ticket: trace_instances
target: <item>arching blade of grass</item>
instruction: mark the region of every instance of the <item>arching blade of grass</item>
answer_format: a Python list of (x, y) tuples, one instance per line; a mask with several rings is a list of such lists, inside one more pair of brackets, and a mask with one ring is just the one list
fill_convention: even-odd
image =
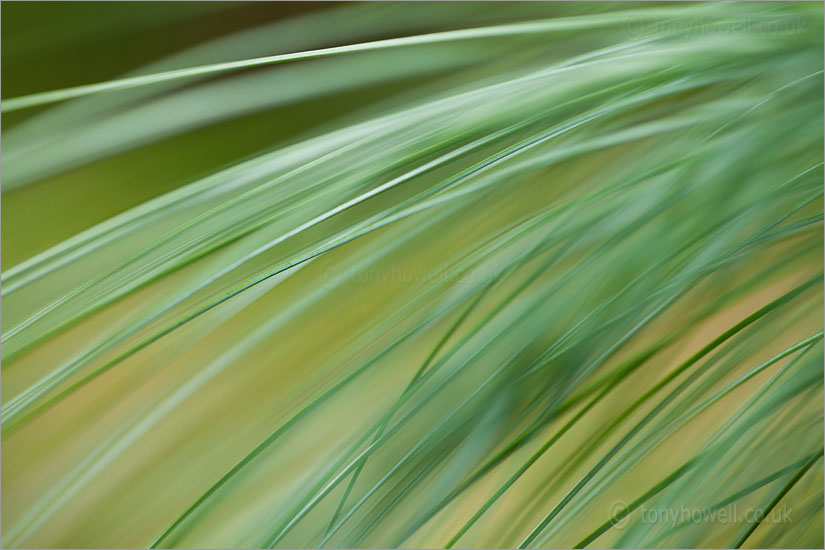
[(532, 34), (576, 30), (583, 28), (623, 24), (631, 17), (644, 20), (663, 16), (657, 12), (645, 11), (566, 19), (559, 19), (443, 32), (319, 49), (181, 69), (82, 86), (5, 100), (3, 111), (7, 112), (62, 101), (92, 94), (107, 92), (160, 83), (169, 81), (273, 64), (397, 47), (412, 46), (453, 41), (516, 35), (520, 36)]
[[(808, 472), (813, 465), (821, 459), (823, 455), (822, 450), (803, 464), (797, 472), (777, 494), (774, 498), (768, 505), (764, 511), (765, 515), (768, 516), (782, 499)], [(762, 521), (761, 519), (752, 523), (748, 528), (735, 542), (733, 548), (740, 548), (759, 526)]]

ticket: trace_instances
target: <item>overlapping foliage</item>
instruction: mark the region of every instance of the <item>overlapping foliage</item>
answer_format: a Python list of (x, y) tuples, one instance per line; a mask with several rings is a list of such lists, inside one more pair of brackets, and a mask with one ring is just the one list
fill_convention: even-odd
[[(499, 3), (329, 5), (213, 38), (105, 82), (3, 101), (2, 437), (4, 545), (32, 547), (822, 547), (823, 409), (822, 278), (823, 150), (822, 4), (799, 3), (649, 4)], [(70, 196), (90, 203), (43, 220), (37, 204)], [(155, 181), (156, 195), (119, 198), (132, 173)], [(23, 235), (31, 220), (55, 228)], [(112, 194), (96, 206), (95, 188)], [(4, 64), (15, 48), (4, 42)]]

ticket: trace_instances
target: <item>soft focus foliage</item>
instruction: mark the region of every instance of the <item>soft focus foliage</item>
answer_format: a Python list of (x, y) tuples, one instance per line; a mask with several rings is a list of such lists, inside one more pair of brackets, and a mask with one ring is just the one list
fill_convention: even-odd
[(823, 547), (823, 7), (821, 3), (397, 3), (295, 4), (195, 3), (3, 3), (2, 266), (2, 538), (5, 547)]

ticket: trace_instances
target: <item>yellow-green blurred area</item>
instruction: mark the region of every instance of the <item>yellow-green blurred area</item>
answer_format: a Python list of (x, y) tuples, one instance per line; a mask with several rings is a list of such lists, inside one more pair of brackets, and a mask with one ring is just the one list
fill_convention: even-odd
[[(398, 2), (331, 3), (269, 2), (6, 2), (2, 3), (2, 541), (4, 547), (316, 548), (823, 547), (823, 116), (822, 3)], [(51, 100), (39, 93), (109, 82), (111, 86)], [(213, 65), (281, 54), (294, 56), (226, 71)], [(207, 65), (215, 69), (192, 77), (169, 71)], [(368, 43), (358, 52), (331, 48)]]

